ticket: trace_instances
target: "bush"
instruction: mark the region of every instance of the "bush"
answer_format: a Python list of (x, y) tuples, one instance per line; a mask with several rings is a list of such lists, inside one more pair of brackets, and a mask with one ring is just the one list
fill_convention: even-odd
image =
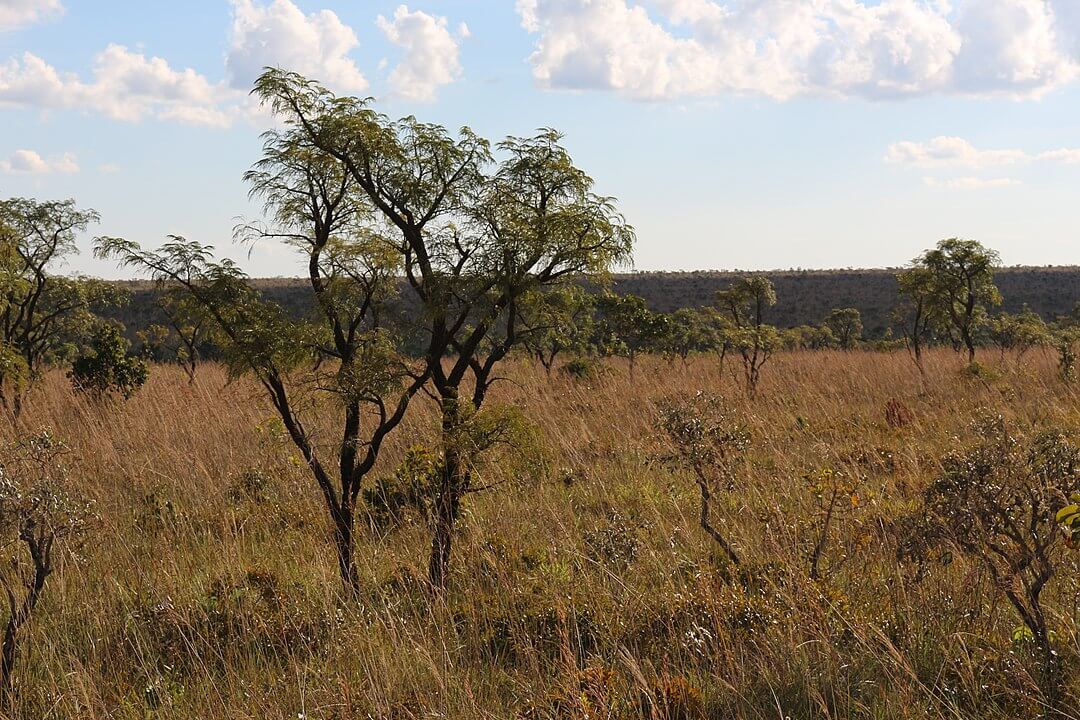
[(145, 360), (128, 355), (129, 343), (123, 336), (119, 327), (110, 323), (101, 323), (92, 339), (90, 351), (81, 355), (74, 361), (69, 376), (76, 389), (100, 397), (117, 392), (126, 399), (132, 396), (148, 379), (149, 371)]

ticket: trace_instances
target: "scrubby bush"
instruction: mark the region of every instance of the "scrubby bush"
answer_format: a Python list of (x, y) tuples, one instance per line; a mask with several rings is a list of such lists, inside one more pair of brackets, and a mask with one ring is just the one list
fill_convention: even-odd
[(8, 600), (8, 611), (0, 660), (0, 693), (8, 700), (14, 687), (14, 668), (22, 629), (31, 620), (47, 583), (63, 553), (73, 551), (96, 518), (89, 503), (76, 498), (65, 461), (69, 448), (45, 430), (5, 449), (0, 458), (0, 536), (4, 547), (11, 550), (11, 559), (0, 571), (0, 580)]
[(100, 323), (94, 335), (89, 351), (81, 355), (74, 361), (69, 376), (76, 389), (100, 397), (115, 393), (128, 399), (148, 380), (149, 370), (145, 360), (128, 354), (129, 344), (118, 327), (110, 323)]
[(723, 550), (732, 563), (739, 564), (739, 556), (727, 538), (712, 524), (711, 515), (713, 494), (733, 489), (737, 463), (750, 441), (749, 433), (736, 419), (720, 397), (700, 392), (692, 396), (668, 399), (661, 404), (657, 423), (665, 437), (669, 450), (662, 455), (662, 461), (673, 470), (691, 472), (700, 492), (699, 525)]
[(942, 472), (925, 491), (917, 514), (907, 519), (900, 555), (922, 562), (941, 546), (957, 549), (991, 576), (995, 588), (1004, 595), (1022, 620), (1014, 637), (1029, 638), (1038, 651), (1045, 702), (1053, 713), (1060, 702), (1061, 681), (1059, 659), (1053, 645), (1053, 631), (1042, 600), (1043, 591), (1055, 574), (1064, 536), (1058, 526), (1057, 513), (1070, 504), (1070, 496), (1080, 488), (1080, 448), (1060, 430), (1045, 430), (1023, 437), (1008, 427), (1001, 416), (989, 415), (978, 420), (974, 429), (981, 439), (971, 447), (947, 455), (942, 461)]

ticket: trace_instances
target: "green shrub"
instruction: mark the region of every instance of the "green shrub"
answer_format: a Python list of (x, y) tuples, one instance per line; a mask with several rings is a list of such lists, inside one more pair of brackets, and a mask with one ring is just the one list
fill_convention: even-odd
[(132, 396), (148, 379), (149, 371), (145, 360), (128, 355), (129, 343), (123, 336), (120, 328), (110, 323), (101, 323), (96, 330), (89, 351), (75, 359), (69, 376), (76, 389), (100, 397), (117, 392), (126, 399)]

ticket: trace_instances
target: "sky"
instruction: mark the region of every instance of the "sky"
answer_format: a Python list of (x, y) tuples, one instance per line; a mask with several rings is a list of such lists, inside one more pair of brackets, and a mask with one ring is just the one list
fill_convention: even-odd
[(230, 239), (238, 221), (259, 217), (240, 178), (259, 155), (261, 134), (273, 121), (248, 95), (253, 80), (265, 65), (296, 70), (342, 94), (375, 97), (375, 107), (390, 116), (410, 115), (456, 128), (466, 125), (494, 140), (548, 126), (560, 129), (577, 164), (595, 179), (597, 192), (614, 197), (637, 232), (636, 270), (896, 267), (945, 237), (970, 237), (998, 251), (1005, 265), (1080, 264), (1080, 0), (419, 0), (409, 3), (363, 0), (0, 0), (0, 197), (72, 198), (102, 215), (64, 270), (120, 278), (127, 272), (89, 256), (92, 234), (123, 236), (153, 248), (174, 233), (214, 245), (255, 276), (294, 276), (303, 272), (296, 257), (272, 244), (240, 249)]

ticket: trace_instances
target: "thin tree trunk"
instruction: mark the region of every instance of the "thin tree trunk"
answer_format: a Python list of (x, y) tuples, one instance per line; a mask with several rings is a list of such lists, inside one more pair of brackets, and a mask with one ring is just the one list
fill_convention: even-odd
[(0, 653), (0, 695), (7, 705), (14, 689), (14, 669), (16, 657), (18, 634), (21, 628), (32, 614), (51, 569), (46, 559), (42, 557), (41, 548), (30, 545), (35, 567), (34, 576), (27, 595), (20, 604), (16, 604), (12, 592), (8, 588), (10, 615), (5, 630), (3, 644)]
[(463, 489), (463, 473), (461, 451), (457, 434), (461, 419), (457, 388), (447, 389), (444, 395), (442, 413), (443, 465), (435, 507), (434, 529), (429, 564), (429, 581), (435, 592), (440, 592), (446, 588), (456, 522), (459, 513), (461, 496)]

